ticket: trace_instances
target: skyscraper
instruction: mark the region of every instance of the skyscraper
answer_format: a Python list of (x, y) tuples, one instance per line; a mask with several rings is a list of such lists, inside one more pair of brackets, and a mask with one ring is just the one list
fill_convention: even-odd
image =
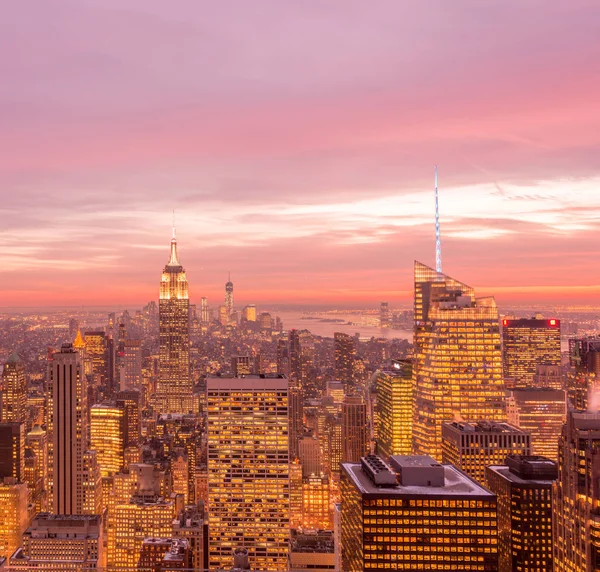
[(525, 387), (534, 385), (537, 365), (561, 366), (561, 342), (560, 319), (544, 319), (537, 317), (529, 319), (521, 319), (503, 318), (502, 323), (503, 357), (504, 375), (508, 387)]
[(557, 477), (557, 464), (546, 457), (534, 456), (509, 456), (506, 460), (506, 465), (490, 466), (486, 468), (486, 479), (488, 487), (497, 495), (498, 513), (498, 536), (499, 572), (509, 572), (518, 571), (525, 572), (552, 571), (552, 483)]
[(289, 442), (290, 460), (292, 461), (299, 457), (299, 440), (303, 432), (303, 416), (304, 398), (302, 388), (297, 380), (289, 380), (288, 398), (289, 402)]
[(2, 390), (0, 404), (0, 420), (3, 422), (26, 422), (27, 386), (24, 365), (16, 353), (13, 353), (8, 359), (4, 366), (2, 374)]
[(367, 407), (364, 399), (360, 396), (346, 396), (343, 401), (342, 408), (342, 462), (359, 462), (361, 457), (369, 454), (368, 424), (367, 426)]
[(115, 474), (123, 468), (124, 460), (124, 410), (113, 403), (104, 403), (91, 406), (90, 425), (90, 447), (96, 452), (98, 464), (102, 478)]
[(228, 317), (231, 317), (233, 313), (234, 309), (234, 298), (233, 289), (234, 291), (233, 283), (231, 280), (231, 275), (229, 274), (228, 280), (225, 286), (225, 305)]
[(497, 307), (493, 297), (476, 298), (473, 288), (457, 281), (415, 260), (414, 324), (414, 347), (415, 355), (413, 374), (415, 386), (415, 400), (413, 434), (415, 452), (430, 455), (437, 459), (441, 459), (441, 426), (444, 421), (450, 421), (457, 416), (470, 420), (503, 420), (505, 416), (501, 345)]
[(63, 515), (84, 514), (84, 476), (83, 472), (84, 454), (87, 447), (88, 432), (87, 423), (87, 389), (78, 352), (69, 344), (63, 344), (61, 350), (53, 354), (48, 363), (47, 376), (47, 393), (48, 403), (47, 412), (49, 488), (49, 505), (53, 513)]
[(555, 572), (595, 572), (600, 569), (600, 489), (598, 475), (600, 475), (600, 412), (587, 412), (569, 411), (559, 444), (559, 473), (553, 489), (554, 565)]
[(207, 378), (208, 433), (209, 563), (210, 569), (230, 566), (232, 550), (237, 547), (248, 548), (252, 570), (275, 570), (287, 567), (289, 543), (289, 458), (288, 425), (288, 380), (275, 374), (256, 376)]
[(352, 392), (354, 384), (353, 366), (357, 356), (356, 343), (355, 338), (344, 333), (336, 332), (334, 334), (334, 377), (344, 383), (347, 394)]
[(6, 477), (13, 477), (19, 482), (25, 481), (25, 427), (24, 423), (10, 422), (12, 423), (0, 423), (0, 481)]
[(125, 339), (122, 344), (123, 348), (123, 354), (121, 362), (120, 390), (125, 390), (136, 389), (142, 391), (142, 353), (141, 340), (137, 339)]
[(413, 398), (412, 365), (410, 361), (396, 361), (392, 369), (380, 372), (377, 377), (377, 399), (378, 412), (377, 453), (386, 459), (392, 455), (410, 455), (412, 451)]
[(389, 328), (391, 324), (390, 311), (388, 302), (381, 302), (380, 309), (380, 328)]
[(177, 242), (174, 229), (171, 243), (170, 259), (163, 271), (160, 286), (159, 311), (160, 342), (159, 355), (159, 376), (157, 390), (157, 408), (160, 413), (187, 413), (193, 409), (193, 386), (190, 375), (189, 344), (189, 307), (188, 284), (185, 271), (179, 261), (177, 251)]
[(21, 544), (21, 537), (27, 526), (29, 517), (28, 512), (28, 491), (27, 484), (18, 481), (12, 477), (0, 479), (0, 559), (4, 556), (7, 560), (11, 555)]

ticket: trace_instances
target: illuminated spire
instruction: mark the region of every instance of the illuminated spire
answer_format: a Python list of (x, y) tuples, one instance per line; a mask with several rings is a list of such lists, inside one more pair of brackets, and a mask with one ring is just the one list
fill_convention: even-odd
[(436, 244), (436, 270), (438, 274), (442, 274), (441, 240), (440, 233), (439, 213), (438, 190), (438, 170), (436, 164), (435, 169), (435, 222)]
[(76, 337), (73, 343), (73, 347), (77, 349), (80, 349), (85, 347), (85, 343), (82, 336), (81, 331), (82, 330), (78, 329)]
[(175, 211), (173, 211), (173, 222), (172, 233), (171, 246), (170, 259), (167, 266), (182, 266), (178, 259), (177, 250), (177, 244), (175, 222)]

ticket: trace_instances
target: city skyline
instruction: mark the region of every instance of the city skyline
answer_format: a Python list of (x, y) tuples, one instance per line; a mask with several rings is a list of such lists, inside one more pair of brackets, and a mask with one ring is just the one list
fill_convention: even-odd
[[(407, 9), (397, 2), (384, 2), (377, 14), (352, 1), (344, 11), (308, 2), (292, 9), (272, 1), (236, 8), (234, 18), (226, 3), (204, 9), (185, 2), (176, 13), (161, 2), (129, 2), (127, 11), (114, 1), (66, 6), (51, 1), (39, 7), (40, 17), (31, 23), (25, 6), (8, 7), (13, 25), (3, 40), (13, 47), (0, 56), (6, 82), (0, 101), (4, 132), (0, 141), (5, 230), (0, 237), (0, 259), (6, 278), (0, 288), (4, 306), (103, 304), (139, 304), (154, 298), (155, 268), (160, 267), (173, 208), (195, 300), (220, 298), (230, 269), (241, 299), (255, 302), (352, 303), (410, 301), (412, 260), (434, 261), (433, 164), (439, 164), (441, 225), (445, 271), (462, 276), (483, 295), (494, 293), (500, 303), (533, 299), (599, 301), (600, 275), (589, 262), (600, 253), (592, 240), (600, 217), (600, 176), (594, 159), (600, 144), (596, 77), (589, 73), (599, 55), (594, 26), (600, 8), (591, 1), (506, 3), (473, 9), (471, 2), (463, 0), (451, 8), (440, 1)], [(31, 43), (15, 36), (25, 24), (31, 31)]]

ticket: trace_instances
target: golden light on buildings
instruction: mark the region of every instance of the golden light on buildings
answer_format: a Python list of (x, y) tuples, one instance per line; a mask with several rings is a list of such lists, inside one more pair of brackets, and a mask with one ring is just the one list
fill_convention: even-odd
[(95, 404), (90, 411), (90, 448), (95, 451), (102, 478), (120, 471), (123, 466), (124, 458), (124, 410), (115, 404)]

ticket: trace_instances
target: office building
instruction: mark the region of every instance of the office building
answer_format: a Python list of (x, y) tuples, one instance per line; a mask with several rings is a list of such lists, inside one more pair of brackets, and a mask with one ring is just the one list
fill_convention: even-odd
[(319, 429), (318, 436), (321, 449), (321, 460), (323, 464), (323, 471), (335, 480), (339, 479), (340, 471), (340, 464), (342, 460), (343, 450), (343, 439), (342, 418), (341, 414), (333, 414), (325, 410), (321, 410), (319, 417)]
[(303, 529), (326, 530), (331, 530), (333, 527), (333, 518), (331, 493), (329, 477), (322, 473), (318, 475), (313, 474), (303, 479), (302, 484), (302, 522), (301, 526)]
[(307, 477), (313, 474), (319, 474), (324, 470), (324, 466), (321, 453), (321, 446), (319, 441), (316, 437), (307, 435), (298, 439), (298, 445), (299, 459), (302, 466), (303, 477)]
[[(114, 353), (114, 344), (111, 337), (109, 342), (109, 336), (103, 331), (89, 331), (84, 333), (84, 353), (80, 352), (84, 369), (84, 373), (91, 376), (90, 378), (93, 385), (106, 387), (110, 391), (114, 390), (114, 364), (115, 360)], [(78, 344), (74, 347), (79, 350)]]
[(230, 565), (232, 549), (243, 546), (248, 549), (252, 570), (275, 570), (287, 566), (289, 543), (289, 447), (288, 424), (288, 380), (281, 376), (274, 374), (257, 376), (207, 378), (207, 399), (209, 529), (209, 569)]
[(507, 392), (507, 415), (509, 423), (513, 424), (529, 434), (531, 438), (531, 451), (533, 455), (548, 457), (554, 461), (558, 461), (558, 445), (563, 425), (566, 420), (567, 407), (565, 390), (539, 387), (531, 388), (516, 388)]
[(414, 350), (413, 375), (415, 391), (413, 434), (414, 449), (417, 453), (430, 455), (441, 460), (442, 436), (442, 423), (458, 417), (469, 420), (486, 419), (492, 421), (505, 421), (504, 388), (498, 311), (494, 298), (476, 298), (474, 289), (420, 263), (415, 261), (414, 322)]
[(354, 362), (357, 358), (356, 339), (344, 333), (334, 332), (334, 378), (343, 382), (346, 390), (345, 391), (346, 394), (352, 393), (354, 386)]
[(121, 360), (120, 386), (120, 390), (136, 390), (143, 391), (142, 376), (142, 353), (141, 340), (137, 339), (125, 339), (122, 343), (123, 354)]
[(533, 387), (536, 387), (560, 390), (564, 388), (562, 368), (560, 365), (538, 365), (533, 380)]
[[(47, 485), (48, 451), (48, 439), (47, 432), (39, 425), (35, 425), (32, 429), (26, 436), (26, 480), (29, 490), (31, 499), (37, 512), (45, 512), (47, 509)], [(27, 463), (27, 455), (29, 455), (29, 463)]]
[(13, 477), (19, 482), (25, 481), (25, 427), (24, 423), (12, 422), (10, 423), (0, 423), (0, 481), (6, 477)]
[(191, 567), (191, 554), (189, 544), (187, 540), (178, 538), (162, 538), (150, 537), (143, 540), (140, 556), (137, 568), (141, 572), (163, 572), (182, 569), (189, 570)]
[(534, 385), (534, 379), (538, 365), (561, 366), (561, 341), (560, 320), (556, 319), (543, 319), (538, 316), (530, 319), (524, 318), (519, 319), (503, 318), (502, 323), (503, 358), (504, 376), (508, 387), (526, 387)]
[(359, 396), (345, 396), (342, 406), (342, 462), (359, 462), (361, 457), (370, 452), (370, 445), (368, 436), (367, 413), (367, 407), (363, 398)]
[(303, 433), (303, 423), (304, 397), (302, 389), (297, 380), (290, 379), (288, 389), (289, 419), (289, 442), (290, 460), (298, 459), (299, 454), (299, 440)]
[(342, 504), (341, 525), (342, 568), (346, 572), (361, 572), (365, 570), (417, 570), (498, 571), (496, 496), (451, 465), (440, 465), (430, 456), (391, 456), (389, 465), (378, 456), (366, 456), (358, 463), (343, 463), (342, 468), (341, 495)]
[(98, 515), (59, 515), (47, 513), (38, 513), (23, 535), (22, 545), (16, 550), (10, 559), (10, 570), (21, 572), (48, 572), (52, 571), (69, 572), (92, 572), (103, 568), (105, 561), (102, 534), (102, 518)]
[(587, 410), (591, 394), (596, 393), (600, 390), (600, 337), (587, 337), (576, 339), (569, 339), (569, 361), (571, 368), (568, 377), (566, 387), (569, 400), (574, 408), (582, 410)]
[(505, 458), (509, 455), (531, 455), (530, 435), (524, 431), (507, 423), (482, 421), (477, 423), (457, 422), (443, 423), (442, 428), (442, 462), (449, 463), (462, 470), (479, 483), (485, 484), (486, 466), (504, 464)]
[(388, 458), (393, 455), (410, 455), (412, 451), (413, 398), (412, 362), (407, 361), (396, 361), (391, 369), (379, 372), (376, 387), (376, 399), (378, 411), (377, 453), (384, 458)]
[(329, 530), (315, 530), (297, 531), (293, 530), (291, 536), (289, 564), (289, 572), (304, 572), (309, 569), (312, 572), (326, 572), (335, 570), (335, 559), (334, 536), (333, 531)]
[(14, 422), (25, 422), (27, 415), (27, 385), (24, 365), (17, 354), (13, 353), (8, 359), (5, 364), (2, 373), (2, 391), (0, 395), (0, 420), (5, 423)]
[(63, 344), (61, 350), (53, 354), (48, 362), (47, 375), (48, 417), (47, 421), (48, 443), (48, 472), (49, 506), (54, 514), (68, 515), (84, 513), (83, 468), (83, 459), (87, 446), (88, 431), (87, 418), (87, 387), (83, 373), (79, 353), (69, 344)]
[(104, 403), (91, 406), (90, 414), (90, 448), (96, 452), (99, 469), (102, 477), (106, 477), (118, 472), (123, 468), (124, 458), (124, 411), (114, 403)]
[(497, 496), (499, 572), (535, 572), (552, 570), (552, 485), (558, 474), (557, 464), (552, 460), (538, 456), (508, 456), (504, 465), (490, 466), (486, 468), (486, 480), (491, 491)]
[(257, 322), (257, 310), (255, 304), (249, 304), (243, 308), (242, 313), (242, 320), (249, 322)]
[(116, 406), (123, 410), (123, 439), (124, 447), (135, 447), (139, 445), (141, 438), (141, 422), (142, 394), (133, 388), (132, 390), (123, 390), (117, 393), (115, 397)]
[(14, 477), (7, 477), (4, 479), (0, 479), (0, 557), (4, 557), (8, 559), (21, 544), (21, 537), (28, 525), (29, 518), (28, 509), (28, 491), (27, 484), (18, 482)]
[(559, 473), (553, 489), (554, 565), (555, 572), (596, 572), (600, 567), (600, 487), (598, 477), (600, 473), (600, 412), (589, 412), (569, 411), (559, 442)]
[(200, 313), (200, 320), (202, 324), (208, 324), (210, 320), (210, 311), (207, 298), (202, 296), (201, 300)]
[(196, 505), (187, 507), (182, 511), (180, 511), (173, 523), (173, 537), (185, 539), (188, 543), (191, 556), (191, 563), (190, 567), (195, 570), (203, 570), (208, 568), (207, 559), (207, 553), (205, 550), (205, 541), (207, 538), (207, 523), (205, 522), (203, 513)]
[(193, 384), (190, 376), (189, 341), (189, 305), (188, 284), (185, 271), (178, 258), (177, 249), (177, 241), (173, 230), (170, 258), (162, 273), (159, 300), (159, 371), (157, 387), (157, 408), (159, 413), (187, 413), (193, 410)]
[(231, 357), (231, 371), (234, 376), (251, 375), (257, 375), (261, 373), (260, 368), (260, 355), (237, 355)]
[(388, 302), (381, 302), (380, 307), (380, 328), (389, 328), (391, 325), (391, 316)]

